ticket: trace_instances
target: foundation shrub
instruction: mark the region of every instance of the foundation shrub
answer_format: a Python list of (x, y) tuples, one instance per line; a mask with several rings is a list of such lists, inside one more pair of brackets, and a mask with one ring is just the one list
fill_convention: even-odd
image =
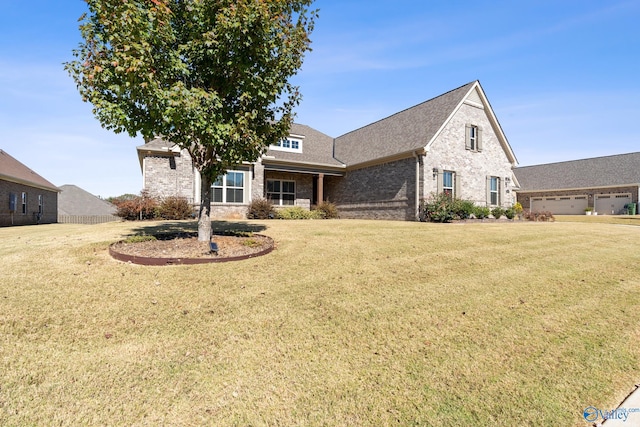
[(490, 209), (487, 207), (476, 206), (474, 212), (474, 216), (478, 219), (484, 219), (489, 217), (490, 213)]
[(530, 212), (532, 211), (528, 211), (524, 213), (524, 218), (531, 221), (550, 222), (551, 222), (555, 221), (555, 217), (553, 215), (550, 211), (543, 211), (537, 212), (539, 211)]
[(187, 199), (183, 197), (172, 196), (162, 199), (158, 208), (159, 217), (163, 219), (174, 220), (184, 220), (193, 217), (193, 210)]
[(250, 203), (247, 214), (247, 219), (271, 219), (276, 218), (277, 214), (273, 205), (269, 200), (263, 198), (261, 199), (255, 199)]
[(321, 215), (322, 218), (327, 219), (335, 219), (339, 218), (339, 213), (337, 208), (335, 204), (327, 201), (323, 201), (317, 205), (314, 211), (317, 215)]
[(287, 219), (291, 220), (300, 219), (312, 219), (314, 214), (310, 211), (298, 206), (291, 206), (293, 207), (288, 207), (277, 210), (277, 214), (276, 218), (281, 219)]
[(494, 218), (497, 219), (501, 218), (505, 212), (505, 210), (498, 206), (497, 206), (492, 209), (491, 210), (491, 216), (492, 214)]

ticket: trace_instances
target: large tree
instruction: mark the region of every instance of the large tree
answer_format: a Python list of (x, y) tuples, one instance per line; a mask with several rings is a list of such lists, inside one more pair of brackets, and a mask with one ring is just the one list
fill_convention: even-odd
[(269, 145), (286, 136), (293, 120), (293, 109), (301, 99), (298, 88), (289, 82), (302, 65), (303, 56), (310, 46), (309, 36), (318, 13), (309, 9), (313, 0), (87, 0), (88, 12), (80, 18), (80, 28), (83, 40), (73, 54), (76, 59), (64, 65), (76, 82), (83, 99), (93, 104), (93, 111), (102, 126), (117, 133), (126, 132), (133, 137), (141, 134), (147, 140), (159, 135), (189, 152), (202, 183), (198, 230), (200, 240), (209, 240), (211, 231), (210, 208), (212, 183), (229, 168), (245, 161), (255, 161)]

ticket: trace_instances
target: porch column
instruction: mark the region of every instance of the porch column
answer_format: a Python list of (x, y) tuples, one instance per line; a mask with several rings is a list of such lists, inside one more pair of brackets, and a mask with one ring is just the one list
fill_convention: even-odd
[(319, 175), (318, 173), (317, 190), (317, 203), (319, 204), (324, 201), (323, 188), (323, 182), (324, 174), (320, 173)]

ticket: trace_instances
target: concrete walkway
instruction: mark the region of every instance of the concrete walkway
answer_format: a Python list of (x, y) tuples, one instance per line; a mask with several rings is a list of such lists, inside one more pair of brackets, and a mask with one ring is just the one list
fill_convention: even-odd
[[(597, 416), (597, 420), (594, 421), (594, 425), (600, 425), (604, 427), (636, 427), (640, 426), (640, 384), (636, 384), (633, 391), (630, 394), (616, 409), (602, 409), (603, 413), (594, 414), (595, 410), (591, 412), (594, 418)], [(609, 417), (603, 421), (603, 414), (605, 411), (610, 412), (605, 416)]]

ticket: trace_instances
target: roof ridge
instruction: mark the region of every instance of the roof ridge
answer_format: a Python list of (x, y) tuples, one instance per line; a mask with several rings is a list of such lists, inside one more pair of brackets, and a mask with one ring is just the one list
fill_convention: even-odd
[(406, 108), (370, 123), (350, 131), (346, 133), (335, 138), (338, 139), (355, 132), (396, 116), (410, 110), (428, 103), (470, 85), (475, 84), (479, 80), (475, 80), (460, 86), (421, 102), (414, 105)]
[(632, 152), (628, 153), (623, 153), (607, 155), (577, 159), (560, 161), (547, 163), (542, 163), (534, 165), (520, 166), (515, 169), (521, 169), (537, 167), (544, 166), (562, 164), (578, 162), (594, 160), (602, 159), (606, 158), (627, 156), (634, 155), (640, 155), (640, 152)]

